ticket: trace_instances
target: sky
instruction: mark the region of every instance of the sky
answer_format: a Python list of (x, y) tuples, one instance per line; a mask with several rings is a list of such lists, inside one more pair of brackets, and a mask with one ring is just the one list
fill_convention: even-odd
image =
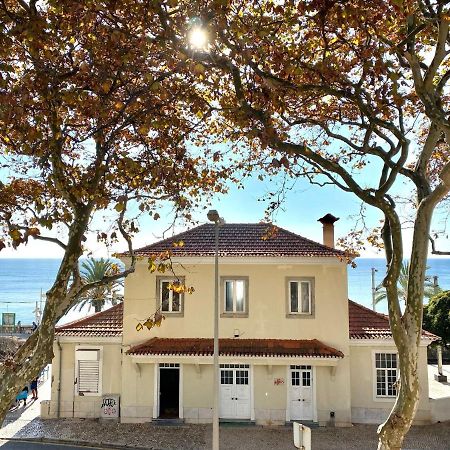
[[(300, 180), (288, 194), (282, 209), (278, 213), (276, 217), (276, 224), (291, 231), (318, 242), (322, 242), (322, 226), (317, 220), (325, 214), (330, 213), (341, 219), (335, 223), (335, 235), (336, 239), (347, 234), (354, 224), (360, 210), (361, 204), (355, 195), (343, 192), (336, 187), (330, 186), (320, 187), (311, 185), (305, 180)], [(217, 196), (209, 207), (205, 202), (205, 209), (193, 212), (194, 217), (200, 224), (208, 221), (206, 215), (209, 208), (217, 209), (227, 223), (253, 223), (261, 221), (264, 217), (265, 203), (259, 200), (274, 187), (267, 181), (258, 181), (256, 176), (246, 181), (244, 189), (238, 189), (232, 185), (228, 194)], [(147, 219), (141, 222), (141, 231), (134, 237), (134, 247), (138, 248), (186, 229), (186, 225), (178, 224), (174, 229), (163, 234), (172, 220), (169, 208), (162, 208), (160, 220)], [(18, 250), (7, 248), (0, 253), (0, 258), (58, 258), (62, 256), (62, 251), (55, 245), (46, 242), (30, 240), (26, 246), (20, 246)], [(109, 251), (97, 242), (95, 236), (90, 235), (86, 244), (94, 257), (109, 256), (113, 253), (125, 250), (125, 245), (120, 243)], [(369, 225), (378, 225), (380, 217), (376, 210), (369, 207), (367, 211), (367, 221)], [(384, 257), (383, 252), (376, 251), (368, 246), (366, 250), (361, 253), (361, 257)], [(410, 250), (411, 230), (405, 230), (405, 258)], [(441, 239), (440, 244), (450, 249), (450, 242)]]

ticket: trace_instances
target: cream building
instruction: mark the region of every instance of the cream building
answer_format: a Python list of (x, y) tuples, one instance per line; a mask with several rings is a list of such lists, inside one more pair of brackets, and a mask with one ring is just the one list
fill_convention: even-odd
[[(333, 217), (328, 215), (323, 218), (325, 246), (280, 228), (272, 228), (265, 224), (225, 224), (220, 229), (219, 245), (220, 305), (220, 418), (225, 421), (247, 421), (265, 425), (283, 424), (295, 420), (322, 425), (349, 426), (352, 422), (380, 423), (392, 406), (396, 393), (397, 366), (396, 351), (386, 317), (348, 300), (347, 289), (347, 264), (341, 252), (333, 248)], [(139, 260), (135, 272), (126, 279), (124, 302), (105, 311), (58, 328), (56, 335), (53, 366), (52, 398), (46, 415), (53, 417), (100, 417), (104, 396), (119, 395), (121, 422), (144, 422), (167, 419), (195, 423), (206, 423), (212, 420), (213, 384), (214, 225), (206, 224), (138, 250)], [(426, 348), (435, 337), (424, 331), (420, 353), (421, 400), (416, 422), (427, 423), (432, 421), (428, 396)], [(150, 273), (147, 259), (168, 250), (172, 253), (173, 273)], [(160, 327), (137, 329), (157, 310), (165, 317)], [(175, 283), (194, 287), (194, 293), (178, 293), (170, 288)], [(125, 264), (129, 264), (129, 257), (121, 255)]]

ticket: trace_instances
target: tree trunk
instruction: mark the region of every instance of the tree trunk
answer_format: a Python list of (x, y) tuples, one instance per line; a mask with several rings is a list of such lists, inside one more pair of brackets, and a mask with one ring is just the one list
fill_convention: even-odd
[(81, 245), (82, 237), (86, 229), (92, 207), (92, 205), (79, 210), (70, 228), (69, 238), (64, 257), (53, 285), (47, 293), (47, 298), (41, 324), (9, 361), (0, 366), (0, 427), (10, 407), (22, 386), (37, 377), (42, 369), (52, 361), (55, 324), (64, 315), (74, 302), (77, 283), (68, 288), (74, 268), (78, 266), (78, 261), (83, 251)]
[(379, 440), (378, 450), (400, 450), (405, 436), (410, 428), (417, 409), (419, 398), (419, 382), (417, 373), (418, 359), (418, 349), (417, 345), (411, 345), (411, 342), (404, 342), (403, 351), (399, 352), (398, 358), (400, 375), (399, 378), (398, 395), (394, 406), (387, 420), (378, 428)]

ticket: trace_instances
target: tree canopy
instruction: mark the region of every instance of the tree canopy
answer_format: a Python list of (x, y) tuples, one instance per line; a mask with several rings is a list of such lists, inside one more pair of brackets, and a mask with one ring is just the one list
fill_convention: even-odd
[(31, 237), (62, 247), (64, 254), (55, 282), (48, 292), (41, 326), (7, 364), (0, 367), (0, 424), (19, 386), (36, 376), (39, 370), (52, 359), (54, 328), (57, 321), (84, 293), (125, 276), (134, 270), (135, 258), (131, 259), (131, 267), (87, 284), (80, 274), (78, 261), (85, 251), (84, 242), (88, 232), (96, 232), (99, 239), (109, 244), (122, 242), (132, 255), (132, 236), (139, 228), (139, 215), (146, 214), (158, 219), (159, 201), (171, 201), (176, 214), (182, 214), (189, 219), (190, 209), (211, 192), (221, 191), (220, 178), (226, 176), (217, 157), (213, 163), (207, 158), (209, 150), (198, 151), (193, 144), (207, 132), (209, 117), (204, 112), (204, 99), (191, 87), (197, 76), (193, 69), (165, 49), (159, 15), (147, 1), (81, 2), (51, 0), (47, 2), (5, 0), (0, 7), (0, 247), (25, 245)]
[[(114, 280), (105, 284), (101, 284), (83, 293), (77, 300), (77, 305), (80, 311), (86, 305), (94, 308), (95, 312), (100, 312), (107, 303), (114, 305), (123, 300), (122, 290), (124, 285), (123, 280)], [(103, 280), (103, 279), (120, 272), (120, 268), (114, 260), (102, 258), (91, 258), (82, 261), (80, 271), (82, 280), (86, 284), (95, 283)]]
[(425, 329), (441, 337), (443, 343), (446, 345), (450, 345), (450, 291), (443, 291), (430, 299), (427, 305), (424, 306), (424, 313), (423, 324)]

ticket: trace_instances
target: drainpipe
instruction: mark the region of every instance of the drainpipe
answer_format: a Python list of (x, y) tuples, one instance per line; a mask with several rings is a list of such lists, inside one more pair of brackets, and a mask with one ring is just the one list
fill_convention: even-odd
[(58, 380), (57, 399), (57, 417), (59, 420), (60, 416), (60, 406), (61, 388), (62, 362), (62, 346), (61, 346), (59, 338), (57, 340), (57, 344), (59, 351), (59, 355), (58, 353), (59, 358), (58, 375)]

